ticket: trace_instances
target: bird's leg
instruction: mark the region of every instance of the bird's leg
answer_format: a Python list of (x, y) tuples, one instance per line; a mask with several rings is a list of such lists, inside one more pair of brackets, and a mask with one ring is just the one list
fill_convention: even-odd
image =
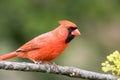
[(48, 63), (57, 67), (57, 64), (54, 62), (50, 62)]
[(53, 69), (58, 70), (58, 65), (54, 62), (44, 61), (44, 63), (48, 63), (50, 66), (51, 64), (51, 66)]
[(42, 64), (44, 62), (41, 61), (37, 62), (39, 61), (31, 60), (36, 64)]
[(45, 63), (51, 64), (52, 65), (56, 66), (58, 65), (54, 62), (46, 61), (42, 61)]
[(53, 66), (54, 69), (58, 69), (58, 67), (56, 66), (58, 66), (55, 62), (43, 61), (39, 61), (31, 60), (36, 64), (48, 63), (48, 64)]

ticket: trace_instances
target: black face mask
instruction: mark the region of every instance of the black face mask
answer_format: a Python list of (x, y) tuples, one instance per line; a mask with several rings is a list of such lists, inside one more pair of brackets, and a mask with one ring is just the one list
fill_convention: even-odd
[(68, 35), (65, 41), (65, 43), (69, 43), (75, 36), (71, 34), (72, 32), (73, 31), (77, 29), (77, 27), (69, 27), (68, 30)]

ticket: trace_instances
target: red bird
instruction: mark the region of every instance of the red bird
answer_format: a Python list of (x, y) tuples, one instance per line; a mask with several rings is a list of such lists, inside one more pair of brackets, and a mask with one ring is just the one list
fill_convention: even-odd
[(31, 60), (36, 63), (41, 62), (39, 61), (48, 62), (52, 60), (61, 54), (65, 49), (68, 45), (71, 40), (76, 36), (80, 35), (80, 33), (75, 24), (67, 20), (61, 20), (60, 22), (59, 20), (60, 26), (55, 29), (51, 31), (38, 36), (26, 43), (15, 51), (12, 52), (8, 54), (6, 54), (2, 56), (0, 56), (0, 60), (4, 60), (16, 57), (27, 58)]

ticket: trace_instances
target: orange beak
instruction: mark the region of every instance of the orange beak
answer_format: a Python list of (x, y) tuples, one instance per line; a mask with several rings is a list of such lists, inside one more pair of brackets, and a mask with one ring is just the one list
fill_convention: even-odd
[(76, 36), (80, 35), (80, 31), (77, 29), (73, 31), (72, 32), (71, 34), (75, 36)]

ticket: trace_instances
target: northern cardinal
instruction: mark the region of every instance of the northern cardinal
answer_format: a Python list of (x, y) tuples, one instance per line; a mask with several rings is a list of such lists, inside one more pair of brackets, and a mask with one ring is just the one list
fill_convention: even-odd
[(80, 35), (80, 33), (75, 24), (67, 20), (61, 20), (60, 22), (59, 20), (60, 26), (53, 30), (49, 32), (42, 34), (38, 36), (26, 43), (15, 51), (12, 52), (4, 55), (2, 56), (0, 56), (0, 60), (5, 60), (16, 57), (27, 58), (31, 60), (36, 63), (41, 62), (39, 61), (48, 62), (59, 56), (65, 49), (68, 45), (71, 40), (76, 36)]

